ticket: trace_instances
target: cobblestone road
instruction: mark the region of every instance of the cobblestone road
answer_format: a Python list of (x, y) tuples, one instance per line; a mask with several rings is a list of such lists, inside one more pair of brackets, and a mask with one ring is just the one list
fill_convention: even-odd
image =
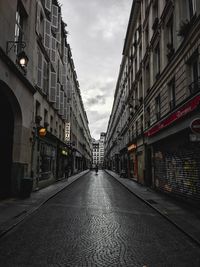
[(152, 267), (200, 267), (200, 248), (196, 247), (189, 239), (180, 232), (172, 225), (152, 209), (147, 206), (121, 185), (115, 180), (101, 170), (97, 176), (92, 172), (76, 181), (55, 197), (46, 203), (46, 204), (7, 235), (0, 239), (0, 266), (26, 267), (33, 266), (49, 267), (96, 266), (102, 266), (109, 267), (113, 266)]

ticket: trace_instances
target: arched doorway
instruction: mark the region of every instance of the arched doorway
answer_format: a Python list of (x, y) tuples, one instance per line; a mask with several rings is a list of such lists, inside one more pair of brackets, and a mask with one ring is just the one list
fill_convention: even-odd
[(11, 104), (10, 103), (8, 97), (0, 86), (0, 173), (1, 171), (0, 178), (0, 198), (4, 198), (10, 196), (11, 192), (11, 180), (12, 160), (13, 138), (14, 128), (14, 116)]

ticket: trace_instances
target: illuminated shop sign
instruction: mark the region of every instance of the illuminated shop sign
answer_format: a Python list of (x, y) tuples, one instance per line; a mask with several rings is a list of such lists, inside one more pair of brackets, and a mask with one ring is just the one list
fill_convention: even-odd
[(167, 118), (157, 124), (145, 133), (145, 135), (149, 137), (155, 134), (164, 128), (170, 125), (176, 121), (177, 121), (185, 116), (197, 108), (200, 102), (200, 95), (198, 95), (190, 101), (184, 105), (178, 110), (172, 114)]
[(133, 144), (128, 147), (128, 151), (133, 150), (137, 148), (137, 145), (135, 144)]

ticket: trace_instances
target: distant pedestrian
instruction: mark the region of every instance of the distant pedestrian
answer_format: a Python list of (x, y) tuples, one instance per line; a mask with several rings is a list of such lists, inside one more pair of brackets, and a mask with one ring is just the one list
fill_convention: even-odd
[(69, 174), (69, 170), (68, 165), (65, 165), (64, 174), (65, 174), (65, 178), (69, 179), (68, 178)]
[(96, 164), (95, 169), (96, 175), (98, 172), (98, 165)]

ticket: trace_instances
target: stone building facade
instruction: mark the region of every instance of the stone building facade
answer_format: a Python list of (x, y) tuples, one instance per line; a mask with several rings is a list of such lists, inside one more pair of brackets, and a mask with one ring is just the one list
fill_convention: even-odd
[(93, 165), (97, 165), (101, 168), (105, 167), (104, 166), (104, 156), (105, 144), (105, 140), (106, 134), (103, 132), (101, 132), (100, 135), (100, 139), (98, 140), (93, 139), (92, 143), (93, 147)]
[[(86, 169), (92, 158), (91, 151), (91, 140), (87, 118), (82, 101), (70, 47), (67, 41), (66, 25), (62, 19), (61, 8), (57, 0), (41, 0), (35, 1), (26, 0), (0, 1), (0, 31), (1, 35), (0, 46), (0, 98), (1, 104), (0, 121), (3, 128), (1, 132), (1, 153), (0, 157), (2, 170), (5, 174), (0, 180), (0, 198), (19, 194), (26, 180), (30, 180), (34, 190), (45, 186), (63, 177), (66, 164), (72, 173)], [(27, 66), (20, 66), (19, 56), (23, 52), (28, 58)], [(76, 152), (81, 155), (81, 166), (76, 169), (74, 157)], [(71, 133), (68, 141), (66, 138), (66, 126), (71, 125)], [(76, 121), (76, 126), (74, 126), (73, 115)], [(43, 136), (40, 130), (45, 131)]]
[(199, 159), (200, 147), (198, 128), (200, 115), (199, 113), (200, 93), (199, 78), (200, 70), (199, 66), (200, 36), (200, 2), (193, 0), (160, 0), (142, 0), (133, 2), (123, 50), (123, 54), (115, 93), (115, 97), (107, 131), (106, 148), (107, 167), (113, 169), (122, 174), (143, 184), (149, 185), (164, 192), (193, 201), (198, 201), (200, 197), (200, 163)]

